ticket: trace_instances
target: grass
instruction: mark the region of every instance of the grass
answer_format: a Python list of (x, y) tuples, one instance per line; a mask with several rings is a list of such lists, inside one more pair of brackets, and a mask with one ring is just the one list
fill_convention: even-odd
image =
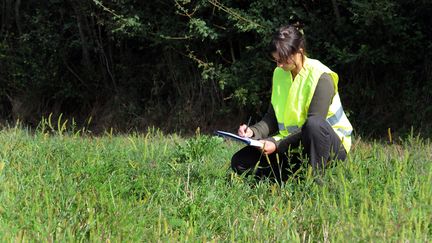
[(192, 138), (182, 138), (176, 135), (166, 135), (154, 129), (142, 134), (90, 136), (84, 131), (65, 132), (61, 123), (55, 134), (44, 126), (34, 133), (20, 127), (6, 128), (0, 131), (0, 240), (5, 241), (175, 241), (234, 241), (297, 242), (336, 241), (340, 242), (389, 241), (430, 241), (432, 237), (432, 147), (429, 140), (410, 135), (395, 144), (387, 144), (357, 140), (348, 160), (333, 168), (328, 169), (323, 179), (324, 185), (320, 186), (305, 172), (306, 177), (303, 181), (289, 180), (282, 186), (266, 181), (254, 183), (251, 178), (236, 177), (229, 168), (231, 155), (242, 146), (204, 135), (198, 135)]

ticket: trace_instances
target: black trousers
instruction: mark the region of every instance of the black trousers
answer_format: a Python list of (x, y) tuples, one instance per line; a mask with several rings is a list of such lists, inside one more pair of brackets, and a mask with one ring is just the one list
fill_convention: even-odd
[[(266, 156), (262, 151), (252, 146), (245, 147), (234, 154), (231, 160), (231, 166), (233, 170), (239, 174), (254, 174), (257, 178), (270, 177), (279, 180), (287, 180), (289, 176), (300, 168), (302, 161), (308, 160), (315, 173), (323, 173), (324, 169), (329, 163), (329, 161), (336, 159), (341, 160), (345, 160), (346, 156), (346, 152), (339, 138), (327, 121), (320, 117), (316, 116), (311, 116), (305, 123), (302, 128), (301, 138), (301, 142), (290, 145), (288, 151), (279, 151)], [(292, 152), (291, 149), (298, 148), (302, 145), (302, 152)]]

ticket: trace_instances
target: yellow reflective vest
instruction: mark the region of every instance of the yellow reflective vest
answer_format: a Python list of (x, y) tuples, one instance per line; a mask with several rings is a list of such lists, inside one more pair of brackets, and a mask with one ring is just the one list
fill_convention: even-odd
[(303, 67), (293, 80), (292, 76), (290, 71), (285, 71), (280, 67), (275, 68), (273, 75), (273, 81), (271, 102), (274, 109), (279, 129), (279, 133), (274, 137), (277, 141), (285, 137), (298, 128), (302, 127), (306, 120), (310, 104), (316, 88), (319, 79), (323, 73), (329, 73), (334, 83), (335, 90), (335, 94), (332, 100), (326, 119), (339, 137), (347, 153), (351, 146), (351, 134), (353, 129), (343, 109), (337, 88), (338, 82), (338, 75), (319, 61), (305, 57), (305, 59)]

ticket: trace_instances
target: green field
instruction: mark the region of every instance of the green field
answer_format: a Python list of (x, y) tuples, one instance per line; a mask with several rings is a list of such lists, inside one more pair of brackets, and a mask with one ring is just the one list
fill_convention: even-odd
[(243, 145), (223, 141), (218, 138), (199, 134), (191, 138), (183, 138), (177, 135), (163, 134), (152, 128), (147, 133), (134, 133), (126, 135), (114, 135), (92, 136), (86, 131), (64, 133), (61, 125), (57, 132), (42, 127), (34, 133), (18, 126), (1, 129), (0, 134), (0, 241), (105, 241), (126, 242), (183, 241), (200, 242), (217, 241), (314, 242), (415, 241), (426, 242), (432, 240), (432, 147), (430, 140), (412, 136), (405, 137), (392, 144), (355, 140), (349, 159), (335, 167), (328, 169), (323, 179), (325, 185), (317, 185), (306, 169), (298, 179), (291, 179), (281, 186), (267, 181), (255, 182), (250, 178), (243, 178), (232, 174), (229, 168), (230, 156)]

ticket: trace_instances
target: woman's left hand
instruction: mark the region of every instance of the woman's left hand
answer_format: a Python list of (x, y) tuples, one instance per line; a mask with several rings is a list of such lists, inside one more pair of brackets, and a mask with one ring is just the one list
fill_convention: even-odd
[(276, 147), (275, 143), (274, 143), (270, 141), (264, 140), (260, 140), (260, 141), (263, 145), (262, 151), (266, 154), (268, 155), (274, 153), (276, 151)]

